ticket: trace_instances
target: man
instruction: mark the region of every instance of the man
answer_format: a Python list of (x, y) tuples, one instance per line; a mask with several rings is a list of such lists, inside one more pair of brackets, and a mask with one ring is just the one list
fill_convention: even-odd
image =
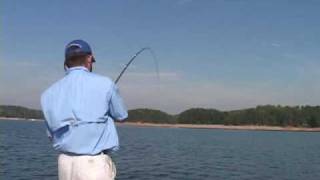
[(41, 101), (42, 110), (46, 119), (47, 133), (53, 144), (54, 149), (60, 152), (58, 159), (58, 172), (60, 180), (101, 180), (114, 179), (116, 174), (116, 169), (114, 164), (107, 154), (119, 148), (117, 131), (115, 127), (114, 120), (123, 120), (127, 118), (127, 111), (123, 104), (122, 100), (114, 83), (108, 78), (92, 73), (93, 65), (95, 61), (89, 44), (82, 40), (74, 40), (67, 45), (65, 51), (65, 66), (66, 74), (62, 79), (55, 83), (42, 94)]

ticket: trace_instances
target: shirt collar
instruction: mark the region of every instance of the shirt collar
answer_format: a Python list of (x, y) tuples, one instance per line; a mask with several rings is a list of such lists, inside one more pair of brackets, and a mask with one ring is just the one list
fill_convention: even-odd
[(69, 68), (67, 69), (66, 74), (68, 74), (73, 71), (80, 70), (89, 72), (89, 71), (86, 67), (82, 66), (74, 66), (76, 67)]

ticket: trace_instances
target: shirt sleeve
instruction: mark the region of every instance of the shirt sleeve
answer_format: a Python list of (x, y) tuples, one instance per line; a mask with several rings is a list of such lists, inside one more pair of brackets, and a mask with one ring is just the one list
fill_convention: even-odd
[(124, 104), (122, 99), (119, 94), (119, 91), (116, 85), (114, 83), (112, 90), (111, 97), (109, 105), (110, 114), (115, 120), (119, 120), (121, 121), (127, 118), (128, 117), (128, 113), (126, 108)]

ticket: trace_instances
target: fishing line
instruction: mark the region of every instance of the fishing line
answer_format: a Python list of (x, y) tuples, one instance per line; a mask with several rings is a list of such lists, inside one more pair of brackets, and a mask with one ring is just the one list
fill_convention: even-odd
[[(128, 62), (118, 76), (115, 81), (115, 84), (117, 84), (122, 76), (130, 65), (139, 55), (140, 54), (145, 51), (149, 51), (154, 61), (157, 75), (158, 79), (160, 79), (159, 72), (158, 62), (155, 55), (154, 51), (149, 47), (144, 47), (146, 48), (143, 48), (136, 53)], [(105, 113), (105, 115), (110, 115), (108, 116), (112, 117), (109, 110)], [(109, 105), (111, 102), (110, 100)]]
[(153, 59), (155, 66), (155, 68), (158, 79), (160, 79), (159, 72), (159, 68), (157, 59), (153, 50), (149, 47), (144, 47), (135, 54), (134, 55), (128, 62), (125, 66), (123, 70), (122, 70), (117, 78), (116, 77), (115, 84), (117, 84), (122, 76), (126, 71), (127, 69), (130, 65), (136, 58), (137, 57), (143, 52), (145, 51), (149, 51)]

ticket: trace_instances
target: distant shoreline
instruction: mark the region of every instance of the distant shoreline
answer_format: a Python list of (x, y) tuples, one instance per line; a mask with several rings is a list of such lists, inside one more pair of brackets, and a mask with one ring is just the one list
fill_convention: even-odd
[(22, 121), (44, 121), (42, 119), (38, 119), (26, 118), (12, 117), (0, 117), (0, 120), (7, 120)]
[[(235, 130), (243, 130), (264, 131), (283, 131), (302, 132), (320, 132), (320, 127), (318, 128), (295, 127), (289, 127), (269, 126), (245, 125), (227, 125), (207, 124), (162, 124), (152, 123), (132, 122), (128, 122), (118, 123), (119, 122), (115, 123), (120, 126), (125, 125), (143, 127), (151, 127), (172, 128), (178, 128), (199, 129), (214, 129)], [(0, 120), (4, 120), (25, 121), (44, 121), (40, 119), (27, 119), (23, 118), (5, 117), (0, 117)]]
[(129, 122), (125, 122), (123, 123), (116, 123), (119, 125), (126, 125), (144, 127), (153, 127), (174, 128), (179, 128), (200, 129), (214, 129), (235, 130), (244, 130), (265, 131), (283, 131), (302, 132), (320, 132), (320, 128), (315, 128), (295, 127), (288, 127), (268, 126), (247, 125), (225, 125), (205, 124), (161, 124), (149, 123)]

